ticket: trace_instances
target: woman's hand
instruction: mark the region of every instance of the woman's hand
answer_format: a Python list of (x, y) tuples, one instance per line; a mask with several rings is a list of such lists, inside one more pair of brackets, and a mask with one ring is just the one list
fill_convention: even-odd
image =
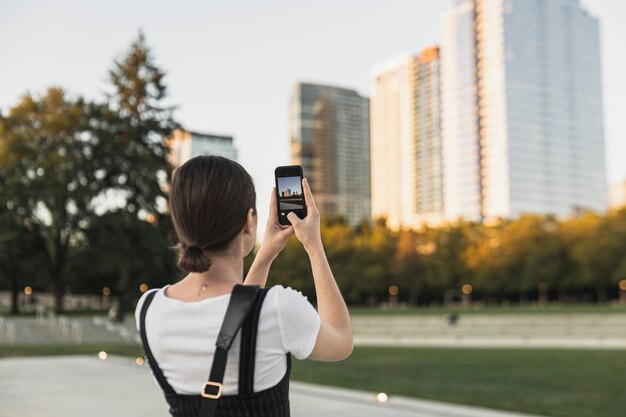
[(323, 249), (320, 231), (320, 215), (316, 205), (307, 180), (303, 179), (303, 188), (307, 206), (307, 217), (301, 220), (292, 212), (288, 214), (288, 218), (291, 222), (296, 235), (306, 250), (310, 260), (315, 286), (318, 310), (321, 323), (314, 348), (309, 357), (310, 359), (324, 361), (334, 361), (346, 359), (352, 353), (353, 347), (352, 327), (347, 307), (335, 280)]
[(291, 212), (286, 215), (292, 224), (297, 238), (302, 243), (304, 248), (309, 254), (313, 251), (323, 249), (320, 231), (320, 214), (317, 208), (307, 180), (305, 177), (302, 182), (306, 206), (307, 204), (307, 215), (304, 219), (300, 219), (295, 213)]
[(261, 255), (262, 256), (274, 260), (284, 247), (287, 241), (293, 232), (293, 227), (289, 226), (281, 225), (278, 220), (278, 214), (275, 188), (273, 187), (270, 202), (269, 216), (267, 221), (262, 245), (257, 256)]
[(244, 283), (246, 285), (256, 285), (265, 286), (271, 264), (284, 247), (288, 239), (293, 233), (293, 226), (282, 226), (278, 221), (276, 195), (274, 187), (271, 197), (269, 215), (267, 222), (262, 245), (255, 257)]

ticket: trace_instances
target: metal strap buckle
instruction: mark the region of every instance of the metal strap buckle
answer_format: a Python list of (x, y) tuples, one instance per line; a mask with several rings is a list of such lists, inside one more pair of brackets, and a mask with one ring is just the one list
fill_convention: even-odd
[[(200, 396), (211, 399), (218, 399), (221, 397), (222, 393), (222, 383), (207, 381), (204, 385)], [(216, 394), (211, 394), (206, 392), (207, 386), (217, 387), (218, 389)]]

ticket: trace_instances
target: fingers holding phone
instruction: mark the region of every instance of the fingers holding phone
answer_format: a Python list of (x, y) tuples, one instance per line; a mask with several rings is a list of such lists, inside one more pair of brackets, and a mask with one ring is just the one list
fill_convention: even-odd
[(266, 225), (263, 241), (262, 248), (268, 252), (269, 256), (273, 259), (281, 252), (290, 236), (293, 234), (293, 228), (290, 226), (281, 225), (278, 221), (277, 208), (275, 190), (273, 189), (271, 194), (270, 213)]
[(307, 209), (307, 215), (302, 219), (297, 216), (295, 212), (288, 212), (287, 217), (293, 226), (296, 236), (303, 245), (306, 251), (308, 251), (322, 248), (322, 244), (320, 230), (320, 215), (315, 203), (314, 199), (307, 180), (303, 178), (302, 183)]

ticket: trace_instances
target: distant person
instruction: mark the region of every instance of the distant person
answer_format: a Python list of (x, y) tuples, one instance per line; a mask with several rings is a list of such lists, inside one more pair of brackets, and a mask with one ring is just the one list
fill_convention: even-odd
[[(136, 309), (137, 324), (154, 377), (164, 392), (172, 417), (236, 416), (289, 416), (289, 380), (292, 355), (299, 359), (335, 361), (347, 358), (352, 353), (353, 339), (349, 315), (326, 258), (320, 235), (320, 217), (307, 181), (302, 181), (309, 215), (301, 221), (293, 212), (288, 217), (293, 226), (281, 226), (278, 222), (275, 192), (272, 192), (269, 216), (262, 245), (244, 281), (243, 260), (254, 248), (257, 228), (256, 195), (251, 176), (236, 162), (218, 156), (200, 156), (190, 160), (175, 171), (170, 189), (170, 210), (179, 241), (179, 267), (189, 274), (176, 284), (148, 291), (141, 297)], [(264, 288), (271, 264), (294, 232), (308, 254), (316, 289), (318, 312), (299, 291), (279, 286)], [(241, 294), (246, 291), (254, 292), (257, 296), (243, 325), (226, 356), (222, 348), (216, 350), (216, 341), (233, 293)], [(227, 358), (223, 382), (208, 381), (213, 362), (222, 364)]]
[(460, 314), (457, 312), (453, 312), (448, 315), (448, 324), (449, 326), (453, 326), (457, 325), (460, 317)]
[(112, 307), (109, 309), (107, 314), (109, 321), (114, 323), (119, 322), (121, 321), (120, 312), (120, 306), (116, 303), (114, 303)]

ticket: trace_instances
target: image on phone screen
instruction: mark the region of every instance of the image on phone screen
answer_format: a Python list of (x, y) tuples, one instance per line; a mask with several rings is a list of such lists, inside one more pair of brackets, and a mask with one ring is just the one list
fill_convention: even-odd
[(304, 209), (304, 201), (301, 180), (301, 176), (291, 176), (287, 177), (277, 177), (278, 194), (280, 209), (282, 211), (300, 210)]

